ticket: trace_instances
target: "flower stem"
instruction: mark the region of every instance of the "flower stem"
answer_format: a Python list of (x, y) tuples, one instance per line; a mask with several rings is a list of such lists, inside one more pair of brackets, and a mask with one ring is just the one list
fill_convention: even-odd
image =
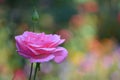
[(33, 80), (35, 80), (36, 79), (37, 69), (40, 69), (40, 63), (36, 63), (35, 72), (34, 71), (34, 76)]
[(31, 63), (31, 67), (30, 72), (29, 80), (31, 80), (32, 72), (33, 67), (33, 63)]

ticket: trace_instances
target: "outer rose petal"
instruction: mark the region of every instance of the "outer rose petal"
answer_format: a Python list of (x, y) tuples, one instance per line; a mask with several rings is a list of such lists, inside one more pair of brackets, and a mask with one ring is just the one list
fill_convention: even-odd
[(35, 56), (34, 55), (26, 46), (21, 39), (21, 36), (17, 36), (15, 37), (16, 41), (16, 46), (18, 50), (17, 51), (20, 55), (26, 58), (30, 58), (31, 56)]
[(20, 36), (17, 36), (15, 37), (16, 41), (17, 52), (22, 56), (26, 58), (29, 58), (30, 56), (29, 54), (28, 56), (28, 51), (27, 53), (25, 49), (27, 48), (22, 44), (22, 41), (20, 40)]
[(65, 40), (66, 39), (61, 39), (58, 44), (58, 45), (62, 44)]
[(17, 49), (17, 51), (19, 54), (20, 55), (26, 58), (30, 58), (30, 56), (29, 56), (23, 52), (22, 51), (18, 51)]
[(33, 62), (47, 62), (51, 60), (56, 56), (53, 55), (46, 55), (46, 56), (39, 58), (35, 59), (37, 58), (31, 58), (30, 60), (31, 64)]
[(65, 39), (61, 39), (61, 40), (55, 42), (50, 45), (49, 47), (56, 47), (61, 44), (65, 41)]
[(67, 56), (68, 53), (66, 49), (62, 47), (58, 47), (53, 54), (55, 55), (54, 61), (57, 63), (59, 63), (63, 61)]

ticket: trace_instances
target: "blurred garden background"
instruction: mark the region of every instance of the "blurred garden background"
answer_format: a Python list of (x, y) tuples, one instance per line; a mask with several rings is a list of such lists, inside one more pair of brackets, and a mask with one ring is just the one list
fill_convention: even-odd
[[(120, 40), (120, 0), (0, 0), (0, 80), (28, 80), (29, 73), (30, 67), (30, 62), (17, 54), (16, 49), (14, 36), (21, 34), (25, 31), (31, 31), (33, 26), (35, 27), (35, 32), (41, 32), (57, 34), (61, 35), (61, 37), (66, 39), (65, 43), (61, 46), (63, 46), (67, 49), (69, 53), (67, 58), (63, 63), (59, 64), (54, 63), (53, 61), (46, 63), (42, 63), (41, 66), (41, 70), (38, 75), (37, 80), (120, 80), (120, 44), (119, 46)], [(37, 21), (35, 26), (34, 23), (33, 18), (37, 16)]]

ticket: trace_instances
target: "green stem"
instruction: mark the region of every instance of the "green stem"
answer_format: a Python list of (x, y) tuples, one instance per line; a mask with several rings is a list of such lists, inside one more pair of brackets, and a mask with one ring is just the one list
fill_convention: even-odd
[(40, 65), (40, 63), (36, 63), (35, 72), (34, 71), (34, 76), (33, 80), (35, 80), (36, 79), (37, 69), (39, 69)]
[(33, 67), (33, 63), (31, 63), (31, 67), (30, 72), (29, 80), (31, 80), (32, 72)]
[(40, 63), (38, 63), (38, 69), (40, 72)]

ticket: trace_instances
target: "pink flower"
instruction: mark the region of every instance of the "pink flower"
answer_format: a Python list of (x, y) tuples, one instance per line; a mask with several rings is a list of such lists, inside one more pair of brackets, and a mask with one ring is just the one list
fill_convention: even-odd
[(23, 34), (15, 37), (16, 43), (17, 51), (19, 54), (20, 55), (30, 60), (31, 64), (33, 62), (47, 62), (51, 60), (53, 60), (57, 63), (59, 63), (63, 61), (67, 56), (68, 53), (66, 49), (62, 47), (58, 46), (61, 44), (65, 41), (64, 39), (60, 39), (60, 36), (55, 34), (54, 35), (50, 34), (40, 33), (36, 33), (25, 31)]

